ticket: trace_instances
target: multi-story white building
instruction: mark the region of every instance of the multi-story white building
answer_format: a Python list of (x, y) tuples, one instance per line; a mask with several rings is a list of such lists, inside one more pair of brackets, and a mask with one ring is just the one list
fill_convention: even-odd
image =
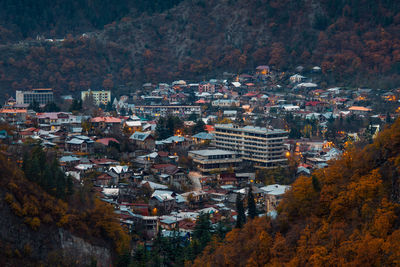
[(134, 109), (134, 113), (143, 115), (160, 116), (174, 115), (175, 116), (186, 116), (192, 114), (201, 115), (201, 107), (199, 106), (177, 105), (135, 105)]
[(288, 132), (283, 130), (276, 129), (272, 129), (250, 126), (241, 127), (231, 124), (218, 124), (214, 126), (215, 130), (215, 138), (214, 143), (217, 148), (236, 152), (240, 154), (243, 160), (252, 161), (255, 165), (255, 167), (264, 168), (271, 168), (281, 166), (285, 166), (287, 163), (287, 159), (285, 153), (284, 141), (288, 136)]
[(239, 167), (242, 160), (239, 155), (235, 152), (231, 151), (216, 149), (207, 149), (205, 150), (189, 151), (188, 156), (192, 159), (194, 163), (196, 168), (203, 173), (220, 172), (226, 171), (230, 169), (236, 170)]
[(30, 104), (34, 102), (36, 102), (39, 104), (46, 104), (50, 102), (53, 102), (53, 90), (50, 88), (40, 88), (36, 89), (32, 89), (31, 91), (16, 91), (16, 104)]
[(111, 91), (103, 91), (105, 90), (99, 91), (93, 91), (89, 89), (89, 90), (81, 92), (81, 97), (82, 101), (90, 95), (92, 95), (95, 103), (97, 104), (95, 105), (100, 105), (100, 103), (107, 105), (110, 101), (111, 103)]

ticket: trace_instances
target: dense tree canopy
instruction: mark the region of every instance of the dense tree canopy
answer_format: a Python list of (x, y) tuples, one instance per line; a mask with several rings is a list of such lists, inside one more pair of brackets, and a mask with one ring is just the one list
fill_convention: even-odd
[(276, 220), (262, 218), (251, 220), (241, 229), (236, 229), (229, 233), (223, 241), (209, 245), (201, 256), (195, 260), (194, 266), (258, 266), (271, 265), (302, 266), (394, 266), (399, 264), (400, 254), (400, 218), (400, 178), (400, 120), (397, 120), (392, 126), (381, 133), (373, 143), (361, 150), (356, 148), (346, 152), (340, 159), (330, 163), (328, 168), (318, 170), (310, 177), (301, 177), (296, 180), (278, 208), (279, 214)]

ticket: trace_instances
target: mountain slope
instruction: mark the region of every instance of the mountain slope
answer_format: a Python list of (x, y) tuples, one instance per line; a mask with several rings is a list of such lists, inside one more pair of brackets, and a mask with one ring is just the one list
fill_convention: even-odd
[[(84, 36), (69, 37), (63, 42), (34, 41), (3, 45), (0, 49), (0, 87), (9, 92), (18, 88), (46, 86), (55, 88), (61, 92), (67, 90), (74, 92), (90, 87), (118, 88), (123, 85), (130, 88), (145, 81), (169, 81), (177, 79), (199, 79), (214, 77), (224, 71), (236, 73), (254, 70), (257, 65), (266, 64), (284, 72), (301, 64), (309, 69), (315, 65), (321, 66), (326, 85), (351, 85), (381, 87), (399, 87), (400, 59), (400, 5), (398, 1), (358, 0), (349, 1), (339, 0), (332, 1), (292, 0), (277, 1), (273, 0), (231, 0), (221, 1), (187, 0), (179, 3), (175, 1), (160, 13), (148, 14), (131, 9), (121, 20), (108, 24), (101, 30), (89, 33)], [(96, 29), (96, 27), (80, 27), (79, 22), (74, 29)], [(97, 23), (96, 16), (100, 16), (104, 10), (93, 18), (93, 25)], [(112, 16), (116, 21), (122, 16)], [(98, 28), (105, 24), (98, 22)]]
[(120, 225), (113, 212), (113, 208), (96, 199), (92, 200), (81, 192), (76, 197), (84, 198), (84, 204), (80, 205), (79, 209), (71, 202), (66, 202), (49, 195), (37, 184), (26, 179), (23, 174), (13, 162), (0, 155), (0, 259), (0, 266), (20, 266), (25, 264), (34, 265), (44, 264), (48, 266), (63, 266), (67, 265), (84, 266), (91, 264), (94, 260), (98, 262), (99, 266), (110, 266), (118, 253), (125, 252), (129, 242), (129, 238)]
[(224, 241), (211, 244), (203, 255), (196, 260), (194, 266), (262, 266), (266, 265), (310, 266), (395, 266), (400, 264), (400, 190), (400, 120), (397, 120), (390, 129), (385, 130), (373, 143), (362, 150), (356, 149), (347, 153), (340, 159), (330, 164), (329, 168), (318, 170), (312, 177), (300, 177), (293, 185), (292, 190), (288, 192), (279, 208), (279, 217), (273, 221), (262, 218), (251, 221), (240, 230), (236, 229), (227, 235)]

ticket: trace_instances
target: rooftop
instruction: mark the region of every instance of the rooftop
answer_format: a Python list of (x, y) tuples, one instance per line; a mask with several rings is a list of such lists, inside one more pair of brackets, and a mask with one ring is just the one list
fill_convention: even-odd
[(236, 154), (235, 152), (218, 149), (207, 149), (203, 150), (189, 151), (191, 153), (202, 156), (206, 156), (221, 155), (232, 155)]
[(231, 124), (216, 124), (215, 126), (216, 130), (218, 128), (235, 129), (239, 129), (246, 132), (255, 132), (267, 134), (283, 133), (287, 133), (286, 131), (279, 129), (268, 129), (264, 127), (248, 126), (243, 127), (239, 127), (235, 125)]

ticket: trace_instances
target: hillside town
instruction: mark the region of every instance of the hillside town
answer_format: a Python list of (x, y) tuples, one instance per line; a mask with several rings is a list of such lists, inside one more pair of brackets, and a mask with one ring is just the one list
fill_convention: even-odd
[(34, 88), (16, 92), (15, 96), (9, 97), (0, 110), (0, 122), (4, 126), (0, 133), (1, 152), (12, 160), (22, 163), (21, 147), (38, 144), (46, 151), (54, 152), (64, 173), (72, 178), (75, 185), (88, 187), (103, 201), (112, 204), (118, 219), (139, 241), (150, 245), (159, 232), (166, 237), (178, 233), (183, 238), (190, 238), (200, 214), (209, 214), (213, 229), (220, 227), (233, 228), (242, 217), (237, 208), (240, 201), (244, 207), (245, 214), (249, 215), (248, 198), (251, 193), (256, 205), (257, 216), (265, 215), (275, 217), (277, 205), (294, 180), (299, 176), (312, 176), (313, 170), (327, 167), (328, 163), (358, 144), (369, 144), (386, 125), (395, 120), (400, 112), (400, 90), (373, 90), (366, 88), (327, 87), (325, 82), (318, 79), (321, 68), (317, 66), (308, 71), (300, 67), (290, 74), (273, 72), (268, 66), (258, 66), (252, 74), (231, 75), (226, 73), (225, 78), (199, 82), (175, 81), (171, 83), (146, 83), (129, 94), (113, 95), (113, 91), (101, 90), (82, 91), (80, 95), (56, 95), (51, 88)]

